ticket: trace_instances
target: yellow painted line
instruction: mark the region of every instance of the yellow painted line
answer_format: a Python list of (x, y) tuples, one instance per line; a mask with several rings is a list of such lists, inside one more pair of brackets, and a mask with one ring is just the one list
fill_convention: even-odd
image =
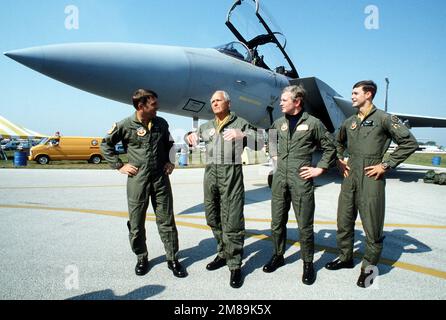
[[(28, 205), (1, 205), (0, 203), (0, 207), (11, 208), (39, 209), (46, 209), (52, 211), (67, 211), (89, 213), (93, 213), (100, 214), (123, 217), (127, 216), (129, 214), (126, 212), (122, 212), (118, 215), (116, 215), (117, 211), (110, 211), (82, 209), (59, 208), (51, 207), (45, 207), (39, 206), (35, 207)], [(410, 228), (442, 229), (446, 229), (446, 226), (436, 225), (409, 224), (385, 224), (384, 227)], [(271, 223), (271, 219), (263, 218), (249, 218), (245, 217), (245, 221), (256, 222)], [(205, 219), (205, 216), (183, 215), (176, 215), (177, 218), (190, 219)], [(320, 225), (336, 225), (336, 221), (329, 221), (315, 220), (313, 224)], [(297, 224), (297, 220), (291, 220), (291, 218), (288, 222)], [(355, 225), (360, 226), (362, 225), (359, 221)]]
[(244, 96), (240, 96), (239, 99), (242, 101), (247, 102), (253, 104), (257, 106), (261, 106), (262, 104), (258, 101)]
[[(403, 262), (396, 261), (384, 258), (380, 258), (379, 263), (393, 267), (411, 271), (432, 276), (443, 279), (446, 279), (446, 272), (444, 271), (417, 265)], [(315, 244), (315, 251), (319, 251), (326, 252), (336, 255), (339, 253), (338, 249), (336, 248)], [(247, 232), (246, 235), (248, 237), (253, 237), (258, 239), (272, 241), (272, 237), (262, 234), (256, 234)], [(287, 239), (288, 244), (296, 247), (300, 247), (300, 243), (298, 241)], [(362, 253), (355, 252), (354, 255), (355, 258), (362, 259), (363, 257)]]
[[(127, 217), (129, 213), (122, 211), (114, 211), (104, 210), (88, 209), (66, 208), (49, 207), (33, 205), (6, 205), (0, 204), (0, 208), (34, 209), (39, 210), (59, 211), (83, 213), (87, 213), (120, 217)], [(446, 279), (446, 272), (439, 270), (425, 267), (403, 262), (400, 262), (384, 258), (381, 258), (379, 263), (415, 272), (437, 277), (442, 279)], [(176, 221), (177, 225), (179, 225), (204, 230), (210, 230), (209, 226), (181, 221)], [(335, 248), (315, 244), (315, 250), (328, 252), (336, 255), (339, 251)], [(272, 241), (271, 237), (264, 234), (261, 234), (246, 232), (246, 236), (264, 240)], [(300, 243), (297, 241), (288, 239), (287, 243), (293, 246), (300, 247)], [(155, 217), (154, 214), (148, 214), (147, 220), (151, 221), (155, 221)], [(357, 258), (363, 258), (360, 253), (357, 252), (353, 255)], [(183, 217), (185, 216), (180, 216), (176, 215), (176, 217)], [(194, 216), (195, 219), (200, 217)]]
[[(86, 188), (109, 188), (122, 187), (126, 187), (126, 183), (121, 185), (79, 185), (75, 186), (71, 185), (64, 185), (42, 186), (0, 186), (0, 190), (10, 190), (31, 189), (70, 189), (77, 188), (81, 189)], [(202, 182), (193, 183), (195, 182), (177, 183), (177, 182), (174, 184), (179, 185), (195, 185), (197, 184), (202, 185)]]
[[(383, 225), (385, 226), (383, 227), (394, 228), (416, 228), (435, 229), (446, 229), (446, 226), (438, 225), (433, 225), (413, 224), (399, 224), (391, 223), (387, 223)], [(362, 223), (360, 222), (356, 222), (356, 225), (361, 226), (362, 226)]]
[[(385, 224), (385, 227), (394, 228), (415, 228), (438, 229), (446, 229), (446, 226), (438, 225), (433, 225), (411, 224)], [(271, 223), (271, 219), (265, 218), (249, 218), (245, 216), (245, 221)], [(335, 221), (314, 220), (314, 225), (335, 225), (338, 223)], [(202, 216), (197, 216), (184, 214), (176, 215), (176, 217), (187, 219), (206, 219)], [(291, 219), (287, 222), (297, 224), (297, 221)], [(362, 226), (361, 222), (356, 222), (356, 226)]]
[(400, 224), (388, 223), (390, 224), (385, 224), (385, 227), (402, 228), (421, 228), (438, 229), (446, 229), (446, 226), (436, 225), (431, 225), (413, 224)]
[(36, 205), (6, 205), (0, 204), (0, 208), (26, 209), (46, 210), (51, 211), (61, 211), (81, 213), (88, 213), (95, 214), (112, 216), (119, 217), (128, 217), (128, 212), (126, 211), (113, 211), (103, 210), (89, 209), (71, 208), (67, 208), (51, 207)]
[(4, 190), (31, 189), (58, 189), (83, 188), (105, 188), (110, 187), (108, 188), (121, 187), (126, 187), (125, 183), (122, 185), (84, 185), (74, 186), (72, 185), (68, 186), (64, 185), (58, 186), (57, 185), (51, 186), (34, 186), (6, 187), (0, 187), (0, 190)]
[(177, 225), (185, 226), (197, 229), (206, 230), (211, 231), (210, 227), (209, 227), (206, 225), (204, 225), (192, 223), (181, 221), (177, 221), (177, 220), (175, 221)]
[[(446, 229), (446, 226), (442, 225), (434, 225), (414, 224), (400, 224), (390, 223), (386, 223), (385, 222), (384, 227), (391, 228), (415, 228), (436, 229)], [(320, 224), (325, 225), (327, 224), (331, 225), (335, 225), (338, 223), (335, 221), (321, 221), (315, 220), (314, 223), (316, 224)], [(355, 225), (358, 226), (362, 226), (362, 222), (356, 222)], [(295, 219), (292, 221), (297, 223)]]
[[(102, 215), (118, 217), (124, 218), (128, 218), (128, 211), (114, 211), (104, 210), (90, 209), (70, 208), (66, 208), (52, 207), (32, 205), (6, 205), (0, 204), (0, 208), (26, 209), (44, 210), (51, 211), (60, 211), (80, 213), (85, 213)], [(211, 230), (208, 226), (192, 224), (187, 222), (177, 221), (177, 225), (188, 226), (188, 227), (195, 226), (193, 227), (199, 226), (205, 230)], [(156, 220), (154, 214), (147, 214), (146, 220), (152, 221)]]

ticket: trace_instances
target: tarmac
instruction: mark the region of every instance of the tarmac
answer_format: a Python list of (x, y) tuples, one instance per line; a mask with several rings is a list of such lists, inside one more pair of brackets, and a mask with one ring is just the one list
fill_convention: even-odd
[(187, 268), (188, 278), (176, 279), (167, 267), (163, 247), (157, 232), (153, 211), (150, 205), (147, 220), (147, 240), (151, 270), (144, 276), (135, 276), (134, 269), (136, 259), (129, 246), (127, 226), (126, 177), (113, 170), (80, 170), (0, 169), (0, 300), (112, 300), (271, 300), (311, 300), (315, 299), (380, 300), (444, 300), (446, 296), (446, 186), (426, 184), (422, 179), (428, 167), (404, 165), (388, 173), (386, 195), (386, 212), (384, 249), (379, 267), (379, 275), (372, 286), (363, 289), (356, 286), (365, 239), (358, 217), (355, 238), (355, 268), (335, 271), (325, 270), (324, 265), (336, 257), (336, 211), (341, 179), (335, 169), (316, 179), (315, 240), (316, 244), (315, 265), (318, 280), (310, 287), (301, 282), (303, 265), (300, 255), (297, 226), (294, 213), (290, 212), (288, 226), (288, 248), (285, 255), (285, 265), (272, 274), (263, 273), (262, 267), (270, 259), (272, 248), (270, 233), (271, 192), (266, 183), (266, 177), (271, 168), (265, 165), (244, 166), (246, 196), (245, 213), (247, 236), (245, 242), (243, 270), (244, 284), (239, 290), (229, 287), (229, 270), (225, 267), (215, 271), (206, 271), (205, 266), (215, 257), (216, 243), (206, 223), (204, 215), (202, 182), (204, 169), (177, 168), (171, 176), (174, 198), (174, 207), (180, 242), (179, 260)]

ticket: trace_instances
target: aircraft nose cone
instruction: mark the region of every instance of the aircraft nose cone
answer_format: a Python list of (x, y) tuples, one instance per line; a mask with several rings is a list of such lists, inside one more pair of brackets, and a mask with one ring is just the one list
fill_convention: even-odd
[[(183, 48), (153, 45), (122, 43), (70, 43), (27, 48), (3, 53), (8, 57), (40, 73), (64, 83), (88, 92), (128, 104), (132, 93), (138, 88), (147, 87), (162, 95), (166, 105), (173, 105), (177, 96), (181, 94), (179, 88), (189, 89), (189, 73), (191, 69), (189, 59)], [(175, 97), (174, 92), (178, 92)]]
[(39, 72), (42, 72), (44, 59), (42, 53), (41, 49), (37, 48), (27, 48), (25, 49), (15, 50), (3, 53), (4, 55), (26, 66)]

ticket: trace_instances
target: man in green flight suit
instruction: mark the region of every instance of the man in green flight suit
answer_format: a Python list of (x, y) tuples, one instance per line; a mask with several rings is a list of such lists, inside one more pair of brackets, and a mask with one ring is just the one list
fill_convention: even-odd
[[(406, 126), (395, 116), (386, 113), (376, 108), (372, 102), (377, 90), (377, 86), (373, 81), (365, 80), (357, 83), (353, 86), (352, 95), (353, 107), (357, 109), (357, 114), (352, 116), (345, 120), (337, 135), (337, 148), (338, 166), (344, 177), (338, 201), (337, 220), (337, 245), (340, 251), (339, 257), (325, 266), (328, 270), (335, 270), (354, 267), (353, 256), (354, 232), (355, 221), (359, 212), (366, 237), (365, 251), (362, 263), (360, 275), (357, 282), (358, 286), (364, 288), (372, 284), (374, 278), (379, 274), (376, 266), (379, 261), (383, 246), (384, 237), (383, 233), (385, 209), (385, 180), (384, 176), (387, 170), (394, 168), (408, 158), (418, 147), (417, 141)], [(392, 140), (397, 143), (398, 147), (389, 157), (387, 161), (382, 160)], [(347, 162), (343, 157), (348, 157)]]
[[(137, 263), (134, 270), (137, 275), (145, 275), (149, 270), (148, 254), (146, 243), (146, 231), (145, 227), (146, 213), (150, 198), (155, 213), (158, 230), (165, 249), (168, 267), (176, 277), (186, 277), (187, 273), (176, 258), (178, 250), (178, 235), (173, 212), (173, 201), (171, 187), (168, 175), (172, 173), (174, 165), (170, 160), (170, 154), (173, 144), (169, 131), (168, 124), (164, 119), (156, 116), (158, 108), (158, 95), (151, 90), (139, 89), (133, 94), (132, 101), (136, 112), (131, 116), (115, 124), (103, 140), (101, 147), (104, 158), (108, 161), (111, 167), (128, 176), (127, 185), (127, 195), (129, 214), (128, 228), (130, 244), (133, 251), (137, 256)], [(128, 155), (129, 162), (124, 164), (115, 151), (115, 145), (121, 140)]]
[(212, 95), (211, 102), (212, 110), (215, 116), (214, 120), (207, 122), (200, 126), (198, 132), (189, 133), (185, 139), (188, 144), (194, 146), (201, 140), (205, 142), (206, 150), (206, 165), (204, 177), (204, 202), (207, 224), (211, 229), (217, 242), (217, 257), (206, 266), (207, 270), (216, 270), (227, 264), (231, 273), (230, 278), (230, 286), (237, 289), (243, 285), (241, 270), (245, 230), (244, 216), (243, 212), (244, 206), (244, 188), (241, 155), (245, 146), (255, 149), (261, 148), (263, 139), (257, 141), (256, 129), (245, 120), (230, 112), (230, 96), (224, 91), (217, 91)]
[[(300, 236), (301, 255), (304, 263), (302, 282), (308, 285), (313, 284), (316, 278), (313, 265), (314, 247), (314, 233), (313, 229), (315, 205), (313, 179), (326, 171), (334, 161), (336, 151), (332, 137), (320, 120), (308, 114), (304, 109), (305, 91), (302, 86), (290, 86), (283, 89), (280, 104), (284, 116), (274, 122), (269, 131), (269, 138), (270, 154), (274, 162), (277, 161), (277, 167), (273, 176), (272, 187), (272, 200), (271, 204), (272, 214), (271, 230), (273, 243), (273, 255), (271, 259), (263, 268), (264, 272), (271, 273), (284, 264), (284, 256), (287, 231), (286, 227), (291, 202), (297, 219)], [(311, 166), (313, 152), (319, 147), (322, 151), (322, 156), (316, 167)]]

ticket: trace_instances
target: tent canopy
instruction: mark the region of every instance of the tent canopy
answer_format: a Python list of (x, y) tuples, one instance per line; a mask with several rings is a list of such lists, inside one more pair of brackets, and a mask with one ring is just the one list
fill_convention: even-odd
[(3, 139), (8, 139), (14, 138), (27, 139), (40, 138), (48, 136), (25, 128), (15, 124), (11, 122), (5, 118), (1, 116), (0, 117), (0, 140)]

